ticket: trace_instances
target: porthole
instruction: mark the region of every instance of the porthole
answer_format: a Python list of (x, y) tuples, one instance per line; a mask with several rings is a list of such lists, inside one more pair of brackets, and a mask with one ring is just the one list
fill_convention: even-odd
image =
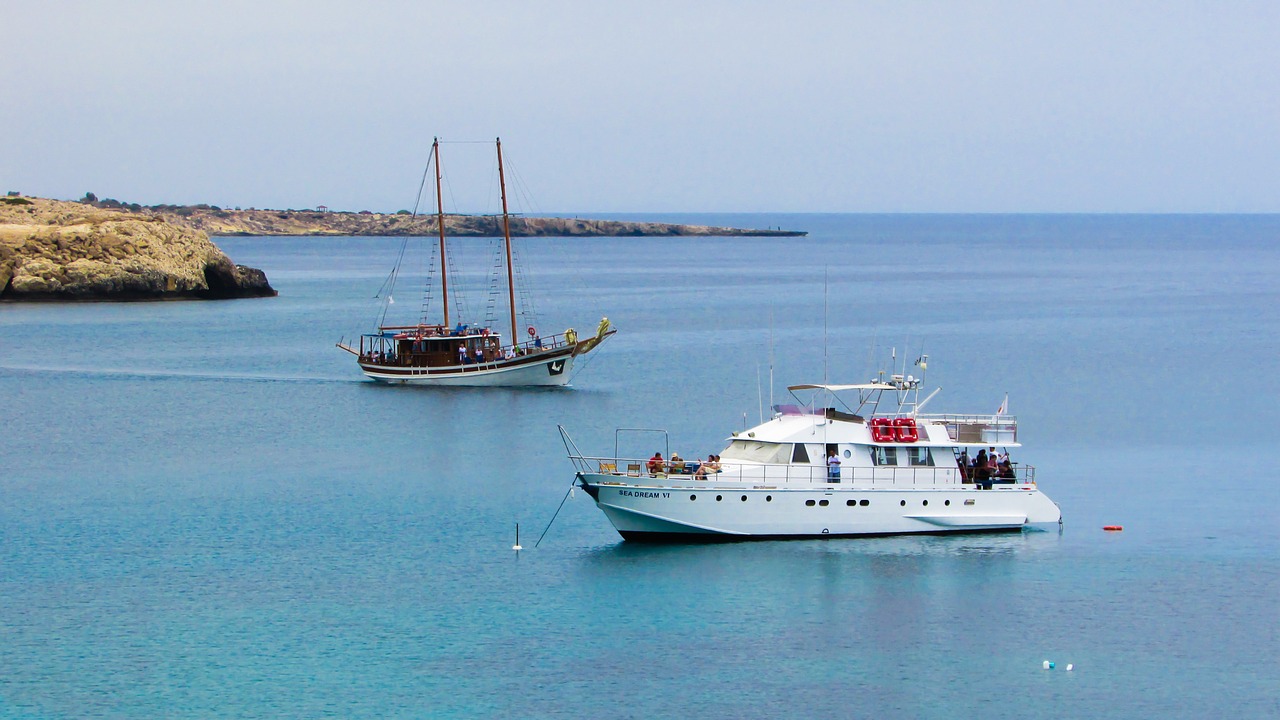
[(819, 506), (825, 507), (829, 505), (829, 501), (826, 499), (824, 499), (819, 501)]
[(691, 494), (689, 498), (691, 501), (695, 501), (696, 499), (696, 494)]
[(923, 506), (928, 506), (928, 500), (924, 500), (922, 503)]
[(856, 507), (857, 505), (857, 501), (852, 499), (846, 501), (846, 505), (850, 507)]
[(946, 506), (950, 506), (950, 501), (949, 499), (944, 502), (945, 507)]
[(843, 451), (843, 457), (847, 459), (851, 457), (851, 452), (848, 448)]
[(907, 501), (903, 500), (901, 501), (900, 502), (900, 506), (905, 507)]
[(740, 499), (743, 502), (747, 501), (747, 495), (742, 495)]
[(772, 497), (771, 495), (767, 495), (766, 498), (766, 502), (770, 502), (772, 501)]
[(808, 499), (810, 500), (806, 500), (805, 505), (809, 507), (812, 507), (816, 505), (816, 501), (812, 499)]
[(722, 500), (722, 496), (721, 495), (717, 495), (716, 497), (716, 501), (718, 502)]
[(859, 501), (860, 506), (865, 507), (869, 506), (869, 500), (865, 499), (863, 499)]

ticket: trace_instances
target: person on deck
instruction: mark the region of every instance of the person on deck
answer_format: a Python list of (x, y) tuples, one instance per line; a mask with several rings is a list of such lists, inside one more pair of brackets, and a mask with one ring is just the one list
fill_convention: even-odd
[(989, 461), (986, 450), (980, 450), (975, 460), (974, 471), (972, 481), (979, 484), (989, 484), (993, 473)]
[(647, 469), (650, 474), (656, 474), (663, 471), (665, 467), (665, 462), (660, 452), (656, 452), (647, 462)]
[(839, 483), (841, 479), (841, 461), (838, 455), (836, 447), (828, 449), (827, 465), (828, 467), (828, 481), (834, 483)]
[(695, 471), (695, 479), (705, 479), (706, 475), (711, 472), (714, 472), (713, 465), (715, 456), (713, 454), (709, 454), (705, 462), (702, 462)]

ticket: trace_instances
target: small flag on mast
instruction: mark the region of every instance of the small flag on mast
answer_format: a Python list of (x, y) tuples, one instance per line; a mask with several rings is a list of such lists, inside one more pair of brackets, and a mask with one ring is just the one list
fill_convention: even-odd
[(1004, 399), (997, 411), (997, 416), (1002, 416), (1008, 413), (1008, 393), (1006, 392)]

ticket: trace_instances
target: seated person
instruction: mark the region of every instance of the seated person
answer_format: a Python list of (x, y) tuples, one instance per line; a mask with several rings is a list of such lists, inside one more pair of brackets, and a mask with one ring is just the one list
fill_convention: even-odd
[(709, 454), (706, 460), (699, 465), (694, 473), (696, 479), (704, 479), (707, 474), (714, 471), (713, 468), (714, 455)]
[(670, 473), (683, 473), (685, 470), (685, 461), (679, 456), (677, 452), (673, 452), (669, 462)]
[(665, 462), (660, 452), (656, 452), (647, 462), (647, 471), (651, 474), (656, 474), (663, 471), (665, 467)]
[(1011, 463), (1007, 458), (999, 464), (999, 469), (997, 475), (1000, 479), (1012, 482), (1016, 479), (1016, 475)]

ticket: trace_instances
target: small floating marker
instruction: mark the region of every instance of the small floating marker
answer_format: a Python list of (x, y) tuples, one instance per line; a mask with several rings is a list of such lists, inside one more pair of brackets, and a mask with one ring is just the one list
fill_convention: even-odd
[(516, 539), (515, 544), (512, 548), (513, 550), (518, 552), (523, 549), (519, 542), (519, 525), (520, 524), (516, 523)]
[(1069, 663), (1066, 667), (1066, 671), (1071, 672), (1069, 671), (1073, 671), (1074, 667), (1074, 665)]
[(1055, 668), (1055, 663), (1048, 660), (1044, 660), (1042, 664), (1043, 669), (1048, 670)]
[(1101, 528), (1105, 531), (1112, 532), (1116, 532), (1123, 531), (1123, 526), (1117, 525), (1108, 525)]

